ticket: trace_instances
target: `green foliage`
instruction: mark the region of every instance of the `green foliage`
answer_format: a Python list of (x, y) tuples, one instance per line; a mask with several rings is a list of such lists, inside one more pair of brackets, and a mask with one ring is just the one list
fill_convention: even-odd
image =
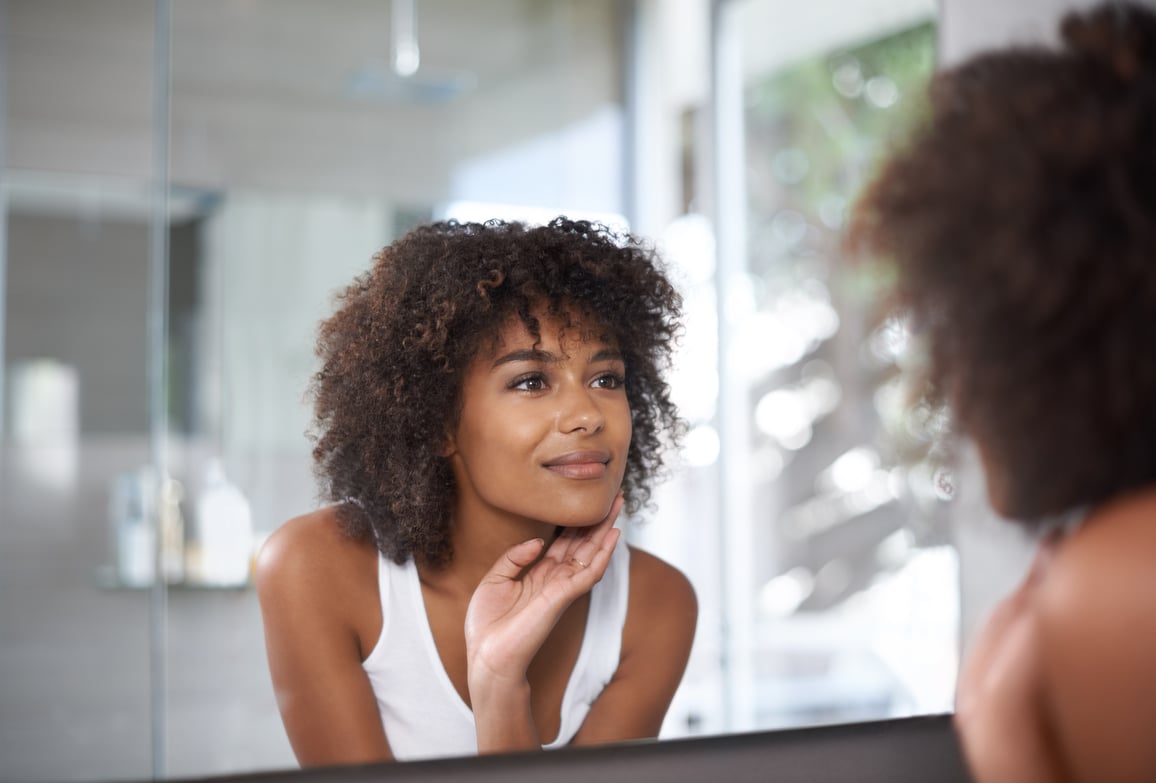
[[(935, 65), (935, 26), (927, 23), (864, 44), (807, 58), (748, 85), (746, 97), (746, 129), (751, 225), (751, 270), (776, 287), (775, 280), (812, 274), (816, 265), (783, 263), (792, 259), (837, 255), (837, 240), (850, 205), (885, 153), (901, 141), (922, 113), (927, 81)], [(869, 297), (876, 286), (849, 272), (839, 284), (865, 288), (859, 294)]]

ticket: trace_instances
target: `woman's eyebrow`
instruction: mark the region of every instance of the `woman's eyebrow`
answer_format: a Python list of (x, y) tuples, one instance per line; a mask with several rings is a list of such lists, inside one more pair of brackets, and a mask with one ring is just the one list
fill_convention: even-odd
[(538, 349), (524, 349), (511, 352), (500, 357), (494, 360), (491, 367), (493, 369), (503, 364), (514, 362), (526, 361), (542, 363), (551, 363), (557, 361), (556, 357), (552, 353)]
[[(495, 369), (503, 364), (523, 361), (547, 364), (556, 363), (561, 360), (552, 353), (539, 349), (521, 349), (502, 355), (492, 362), (491, 369)], [(595, 353), (590, 359), (590, 363), (605, 361), (622, 360), (622, 353), (616, 349), (604, 348)]]

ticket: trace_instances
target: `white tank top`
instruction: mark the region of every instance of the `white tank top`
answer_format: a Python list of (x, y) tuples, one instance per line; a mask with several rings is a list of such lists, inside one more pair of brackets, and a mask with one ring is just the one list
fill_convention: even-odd
[[(388, 742), (396, 760), (477, 755), (475, 723), (471, 710), (458, 694), (440, 660), (426, 614), (417, 570), (412, 559), (400, 566), (379, 555), (379, 585), (382, 607), (382, 635), (362, 665), (372, 684)], [(618, 669), (629, 588), (629, 550), (621, 538), (602, 579), (592, 590), (584, 636), (574, 668), (563, 696), (558, 737), (542, 747), (553, 748), (568, 745), (579, 729), (590, 707)]]

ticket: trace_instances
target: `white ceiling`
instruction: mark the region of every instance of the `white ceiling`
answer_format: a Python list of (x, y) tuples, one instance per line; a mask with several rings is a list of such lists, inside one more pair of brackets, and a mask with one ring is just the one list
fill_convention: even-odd
[[(408, 82), (390, 72), (390, 0), (172, 0), (170, 24), (171, 74), (168, 109), (171, 169), (174, 183), (209, 189), (285, 189), (374, 195), (418, 204), (438, 199), (458, 162), (575, 123), (620, 98), (622, 32), (617, 0), (416, 0), (421, 67)], [(7, 85), (6, 156), (10, 168), (147, 179), (154, 170), (153, 130), (167, 120), (156, 112), (155, 21), (153, 0), (9, 0), (3, 39)], [(439, 88), (454, 85), (449, 100), (437, 100)]]

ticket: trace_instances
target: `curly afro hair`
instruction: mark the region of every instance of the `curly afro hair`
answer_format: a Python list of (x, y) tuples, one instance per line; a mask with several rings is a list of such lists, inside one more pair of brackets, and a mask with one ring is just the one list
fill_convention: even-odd
[(591, 322), (623, 354), (633, 429), (623, 484), (627, 511), (634, 512), (649, 499), (649, 484), (662, 467), (665, 448), (675, 443), (683, 428), (663, 378), (680, 328), (681, 298), (668, 280), (655, 251), (633, 236), (616, 234), (603, 226), (559, 217), (546, 226), (532, 227), (516, 222), (461, 223), (449, 221), (419, 227), (375, 255), (373, 267), (339, 295), (339, 311), (321, 324), (317, 350), (322, 364), (311, 385), (315, 411), (313, 455), (324, 498), (338, 502), (337, 516), (350, 536), (373, 536), (380, 552), (399, 563), (416, 555), (435, 567), (451, 560), (450, 519), (455, 487), (449, 462), (441, 452), (457, 421), (464, 370), (510, 319), (518, 318), (535, 338), (541, 336), (536, 313)]
[(1156, 14), (1137, 5), (1114, 3), (1063, 19), (1061, 49), (1019, 48), (983, 55), (938, 75), (932, 83), (928, 116), (909, 144), (890, 159), (858, 205), (851, 241), (894, 263), (898, 301), (928, 340), (930, 397), (951, 406), (958, 429), (974, 437), (1004, 493), (997, 501), (1001, 513), (1030, 524), (1156, 480)]

